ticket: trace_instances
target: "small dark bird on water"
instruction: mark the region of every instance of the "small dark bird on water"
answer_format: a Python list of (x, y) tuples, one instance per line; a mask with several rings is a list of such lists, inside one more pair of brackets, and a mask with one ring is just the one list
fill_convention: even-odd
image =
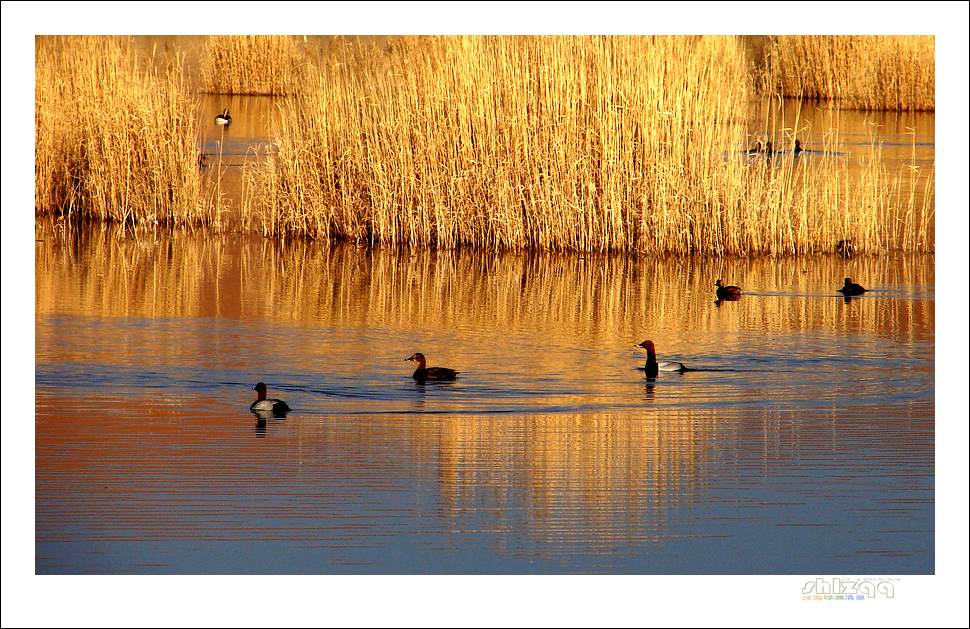
[(223, 112), (215, 117), (215, 125), (222, 125), (227, 126), (232, 123), (232, 119), (229, 113), (229, 109), (225, 108)]
[(254, 388), (257, 393), (257, 399), (250, 405), (250, 410), (257, 413), (261, 412), (266, 413), (271, 412), (275, 415), (283, 415), (291, 410), (287, 403), (278, 399), (271, 399), (266, 397), (267, 386), (260, 381)]
[(455, 380), (459, 372), (447, 368), (439, 367), (426, 368), (426, 357), (421, 353), (416, 353), (404, 360), (409, 361), (414, 361), (418, 363), (418, 367), (413, 374), (414, 379), (420, 382), (424, 382), (429, 380), (436, 381), (442, 381)]
[(851, 278), (846, 277), (844, 280), (844, 286), (837, 290), (847, 296), (854, 296), (861, 295), (868, 290), (858, 284), (852, 282)]
[(737, 286), (724, 286), (721, 279), (719, 279), (715, 282), (717, 298), (721, 300), (735, 300), (741, 297), (742, 289)]

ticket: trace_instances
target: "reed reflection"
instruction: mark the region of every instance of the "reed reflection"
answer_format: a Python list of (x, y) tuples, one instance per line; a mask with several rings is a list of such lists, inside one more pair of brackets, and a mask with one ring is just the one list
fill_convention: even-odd
[[(673, 411), (642, 416), (589, 415), (581, 417), (555, 415), (469, 421), (445, 419), (441, 425), (439, 478), (447, 526), (467, 526), (469, 512), (477, 509), (481, 527), (490, 530), (522, 530), (526, 536), (540, 542), (544, 552), (559, 552), (560, 546), (582, 545), (588, 551), (605, 550), (625, 541), (663, 538), (669, 509), (693, 501), (709, 467), (706, 463), (721, 431), (731, 428), (719, 426), (711, 415)], [(505, 463), (496, 466), (496, 452)], [(499, 551), (514, 554), (514, 546)]]
[[(53, 314), (156, 317), (179, 316), (262, 319), (308, 325), (361, 326), (416, 330), (501, 330), (545, 339), (552, 344), (573, 344), (577, 338), (623, 342), (619, 335), (652, 333), (665, 346), (699, 331), (756, 329), (789, 330), (865, 331), (900, 340), (933, 338), (934, 304), (931, 294), (915, 292), (934, 283), (933, 256), (858, 256), (848, 261), (836, 255), (804, 259), (646, 259), (616, 256), (494, 253), (479, 251), (393, 251), (300, 241), (283, 244), (255, 237), (201, 235), (190, 232), (153, 232), (131, 238), (112, 226), (86, 228), (82, 238), (49, 225), (38, 226), (36, 302), (38, 316)], [(705, 307), (710, 276), (729, 275), (749, 294), (732, 307), (730, 320)], [(850, 318), (834, 299), (833, 278), (851, 276), (878, 290), (883, 300), (863, 300)]]

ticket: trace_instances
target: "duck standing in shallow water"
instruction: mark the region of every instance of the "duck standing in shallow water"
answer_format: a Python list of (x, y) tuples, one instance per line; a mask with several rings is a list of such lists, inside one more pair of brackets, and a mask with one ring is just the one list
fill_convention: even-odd
[(455, 380), (459, 372), (447, 368), (439, 367), (426, 368), (426, 357), (421, 353), (416, 353), (405, 360), (408, 361), (417, 361), (418, 367), (413, 374), (413, 378), (420, 382), (424, 382), (428, 380), (437, 381), (442, 381)]
[(691, 370), (682, 363), (668, 361), (658, 362), (656, 356), (655, 347), (652, 340), (646, 340), (636, 346), (644, 349), (648, 352), (647, 360), (644, 367), (647, 378), (655, 378), (660, 371), (671, 372), (678, 372), (682, 373)]
[(223, 112), (215, 117), (215, 124), (222, 126), (227, 126), (232, 123), (232, 119), (229, 113), (229, 109), (227, 107)]
[(266, 397), (266, 393), (267, 389), (264, 383), (260, 382), (253, 388), (257, 393), (257, 399), (250, 405), (250, 410), (257, 413), (262, 412), (264, 413), (271, 412), (275, 415), (283, 415), (291, 410), (289, 406), (284, 401), (277, 399), (271, 399)]
[(854, 296), (861, 295), (868, 290), (858, 284), (852, 282), (851, 278), (844, 278), (844, 286), (837, 290), (847, 296)]
[(742, 294), (741, 288), (737, 286), (724, 286), (721, 279), (717, 279), (715, 283), (717, 299), (722, 300), (736, 300), (740, 298)]

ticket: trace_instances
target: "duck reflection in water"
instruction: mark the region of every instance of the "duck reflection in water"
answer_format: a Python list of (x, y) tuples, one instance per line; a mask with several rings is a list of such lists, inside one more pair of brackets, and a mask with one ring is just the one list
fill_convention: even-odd
[(720, 307), (721, 303), (725, 301), (739, 301), (741, 296), (726, 296), (722, 298), (720, 297), (716, 298), (714, 302), (713, 302), (716, 307)]
[(275, 413), (272, 411), (252, 411), (256, 419), (255, 426), (255, 432), (258, 437), (265, 437), (268, 431), (268, 426), (274, 424), (281, 425), (283, 421), (286, 417), (285, 413)]

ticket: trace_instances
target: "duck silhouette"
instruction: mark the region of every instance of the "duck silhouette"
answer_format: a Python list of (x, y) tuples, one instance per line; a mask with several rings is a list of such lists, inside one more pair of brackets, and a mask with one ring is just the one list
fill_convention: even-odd
[(860, 285), (852, 282), (851, 278), (846, 277), (844, 280), (844, 285), (837, 290), (847, 296), (856, 296), (861, 295), (867, 291), (867, 289)]
[(446, 381), (455, 380), (459, 372), (448, 368), (438, 367), (427, 368), (426, 363), (426, 357), (421, 353), (416, 353), (404, 360), (409, 361), (414, 361), (418, 363), (418, 367), (413, 374), (413, 378), (419, 382), (432, 381)]
[(717, 279), (715, 283), (716, 293), (718, 300), (738, 300), (742, 294), (742, 289), (737, 286), (724, 286), (721, 279)]

